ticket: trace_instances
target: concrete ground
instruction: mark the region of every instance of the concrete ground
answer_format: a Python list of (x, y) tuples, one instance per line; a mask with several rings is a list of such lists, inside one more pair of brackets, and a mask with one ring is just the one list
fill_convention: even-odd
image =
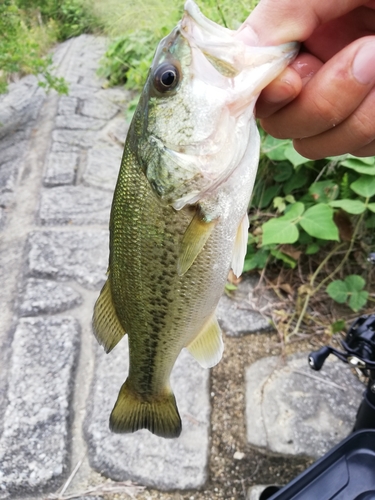
[(127, 373), (127, 346), (124, 340), (107, 356), (96, 343), (91, 330), (92, 309), (105, 278), (108, 256), (108, 220), (112, 196), (128, 126), (124, 111), (131, 96), (124, 89), (105, 89), (95, 72), (106, 47), (106, 39), (85, 35), (60, 44), (53, 59), (59, 72), (69, 83), (69, 96), (46, 95), (32, 76), (10, 85), (8, 94), (0, 97), (0, 381), (0, 499), (29, 498), (94, 498), (187, 499), (246, 499), (250, 485), (286, 482), (350, 433), (363, 387), (350, 371), (331, 359), (320, 374), (310, 372), (306, 360), (309, 344), (295, 344), (282, 357), (279, 342), (267, 319), (254, 309), (252, 278), (245, 278), (231, 298), (223, 296), (219, 305), (218, 316), (224, 332), (226, 348), (222, 362), (210, 372), (203, 369), (185, 352), (179, 357), (172, 379), (183, 422), (183, 432), (177, 440), (164, 440), (144, 431), (129, 435), (112, 435), (108, 428), (108, 416)]

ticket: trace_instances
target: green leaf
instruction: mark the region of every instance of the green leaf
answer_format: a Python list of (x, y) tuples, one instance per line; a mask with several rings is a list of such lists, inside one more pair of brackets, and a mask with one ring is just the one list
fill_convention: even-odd
[(321, 203), (327, 203), (333, 200), (337, 197), (339, 190), (338, 185), (331, 180), (323, 181), (312, 183), (308, 191), (316, 202)]
[(280, 191), (282, 186), (279, 184), (272, 185), (266, 188), (265, 187), (265, 183), (263, 183), (261, 179), (257, 179), (253, 193), (251, 201), (251, 207), (261, 209), (269, 206), (274, 197), (276, 197)]
[(306, 210), (301, 219), (300, 224), (305, 231), (314, 237), (322, 239), (339, 241), (339, 236), (338, 229), (333, 220), (333, 209), (326, 204), (320, 203)]
[(273, 205), (278, 211), (280, 213), (284, 212), (285, 208), (286, 208), (286, 204), (283, 197), (275, 197), (273, 201)]
[(309, 245), (313, 243), (313, 238), (307, 233), (302, 229), (300, 232), (299, 241), (300, 244), (305, 245)]
[(294, 204), (296, 201), (293, 195), (287, 195), (285, 198), (286, 201), (291, 204)]
[(369, 175), (361, 175), (357, 180), (350, 185), (351, 189), (358, 194), (366, 198), (370, 198), (371, 196), (375, 195), (375, 176), (373, 177)]
[(273, 244), (279, 244), (294, 243), (298, 240), (299, 232), (297, 228), (295, 223), (291, 220), (285, 219), (285, 216), (278, 218), (272, 219), (268, 221), (262, 225), (263, 231), (262, 246)]
[(269, 254), (270, 253), (268, 249), (261, 248), (252, 255), (248, 256), (246, 256), (244, 264), (244, 268), (243, 271), (246, 272), (255, 269), (263, 269), (266, 265)]
[(343, 155), (335, 156), (330, 156), (326, 157), (326, 160), (330, 160), (334, 162), (339, 162), (343, 161), (352, 155), (344, 154)]
[(341, 162), (341, 165), (351, 169), (359, 173), (369, 175), (375, 175), (375, 157), (367, 157), (359, 158), (348, 155), (347, 159)]
[(261, 145), (261, 152), (265, 155), (270, 159), (274, 161), (279, 161), (286, 160), (285, 152), (285, 148), (290, 142), (290, 140), (278, 140), (268, 134), (265, 139)]
[(284, 217), (283, 215), (283, 219), (287, 220), (296, 219), (300, 217), (304, 213), (305, 207), (303, 203), (301, 202), (297, 202), (292, 204), (291, 204), (287, 207)]
[(293, 192), (294, 190), (299, 189), (307, 184), (309, 177), (307, 173), (307, 169), (303, 167), (302, 168), (293, 174), (288, 181), (284, 184), (283, 189), (285, 195), (287, 195)]
[(283, 182), (289, 179), (293, 173), (293, 169), (292, 164), (291, 166), (289, 162), (281, 162), (277, 164), (275, 171), (274, 180), (277, 182)]
[(366, 221), (366, 228), (369, 229), (374, 229), (375, 227), (375, 214), (371, 214), (371, 215)]
[(293, 258), (287, 255), (281, 251), (277, 249), (272, 249), (271, 252), (272, 255), (276, 258), (283, 261), (285, 263), (293, 269), (296, 267), (297, 263)]
[(368, 209), (375, 213), (375, 203), (369, 203), (367, 206)]
[(312, 243), (308, 245), (305, 252), (306, 255), (311, 255), (316, 253), (320, 250), (320, 246), (316, 243)]
[(328, 204), (334, 208), (340, 208), (351, 214), (359, 214), (363, 213), (366, 209), (366, 204), (359, 200), (354, 200), (344, 199), (342, 200), (338, 200), (332, 201)]
[(225, 288), (226, 291), (233, 291), (237, 290), (238, 287), (235, 285), (231, 283), (226, 283)]
[(361, 276), (354, 274), (353, 275), (349, 275), (345, 277), (345, 282), (347, 286), (347, 288), (349, 292), (358, 291), (362, 290), (364, 287), (366, 282), (365, 281)]
[(294, 167), (304, 164), (309, 160), (298, 153), (294, 148), (292, 142), (289, 142), (285, 147), (284, 153), (286, 158), (291, 162)]
[(338, 333), (341, 331), (345, 331), (346, 325), (345, 321), (341, 319), (334, 322), (331, 326), (331, 330), (332, 334)]
[(359, 311), (360, 309), (366, 305), (368, 299), (368, 295), (369, 295), (367, 291), (362, 290), (362, 291), (352, 293), (349, 300), (349, 307), (355, 312)]
[(345, 303), (348, 297), (348, 291), (345, 283), (341, 280), (336, 280), (332, 282), (327, 286), (326, 291), (330, 297), (334, 300), (339, 303)]

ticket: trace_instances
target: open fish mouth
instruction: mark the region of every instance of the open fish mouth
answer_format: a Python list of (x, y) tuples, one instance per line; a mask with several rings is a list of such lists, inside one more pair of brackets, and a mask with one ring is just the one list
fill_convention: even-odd
[[(238, 75), (245, 69), (252, 69), (264, 64), (268, 61), (272, 64), (276, 58), (285, 55), (286, 60), (292, 60), (295, 56), (298, 50), (299, 44), (295, 42), (286, 43), (277, 47), (261, 47), (257, 50), (255, 45), (250, 48), (240, 40), (234, 38), (237, 32), (219, 25), (204, 16), (193, 0), (187, 0), (184, 7), (184, 14), (180, 24), (180, 29), (181, 35), (185, 37), (192, 48), (198, 48), (211, 63), (219, 73), (223, 75), (228, 84), (228, 78), (234, 78)], [(219, 86), (217, 80), (215, 86)], [(215, 81), (210, 83), (215, 85)]]

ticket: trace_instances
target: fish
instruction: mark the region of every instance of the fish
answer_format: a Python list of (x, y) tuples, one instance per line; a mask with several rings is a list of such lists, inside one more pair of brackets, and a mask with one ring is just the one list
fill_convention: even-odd
[(242, 273), (248, 238), (248, 208), (259, 160), (260, 140), (254, 116), (254, 105), (259, 94), (291, 61), (299, 49), (294, 42), (275, 47), (249, 47), (235, 37), (236, 32), (218, 25), (204, 16), (192, 0), (186, 0), (181, 21), (158, 46), (127, 136), (111, 209), (108, 276), (94, 307), (93, 330), (97, 340), (109, 353), (127, 333), (129, 342), (129, 371), (110, 416), (110, 430), (119, 433), (133, 432), (144, 428), (160, 437), (173, 438), (180, 436), (182, 425), (170, 379), (171, 371), (182, 349), (186, 348), (203, 367), (210, 368), (218, 363), (223, 353), (222, 333), (214, 311), (223, 293), (230, 268), (237, 277)]

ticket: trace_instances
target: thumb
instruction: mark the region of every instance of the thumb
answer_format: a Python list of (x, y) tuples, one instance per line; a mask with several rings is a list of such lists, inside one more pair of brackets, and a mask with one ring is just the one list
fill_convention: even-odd
[(369, 0), (310, 0), (306, 2), (298, 0), (261, 0), (254, 10), (239, 29), (235, 37), (250, 45), (254, 45), (254, 39), (257, 38), (257, 44), (262, 45), (278, 45), (282, 43), (293, 41), (303, 42), (312, 34), (317, 27), (328, 21), (339, 17), (362, 5), (367, 4)]

